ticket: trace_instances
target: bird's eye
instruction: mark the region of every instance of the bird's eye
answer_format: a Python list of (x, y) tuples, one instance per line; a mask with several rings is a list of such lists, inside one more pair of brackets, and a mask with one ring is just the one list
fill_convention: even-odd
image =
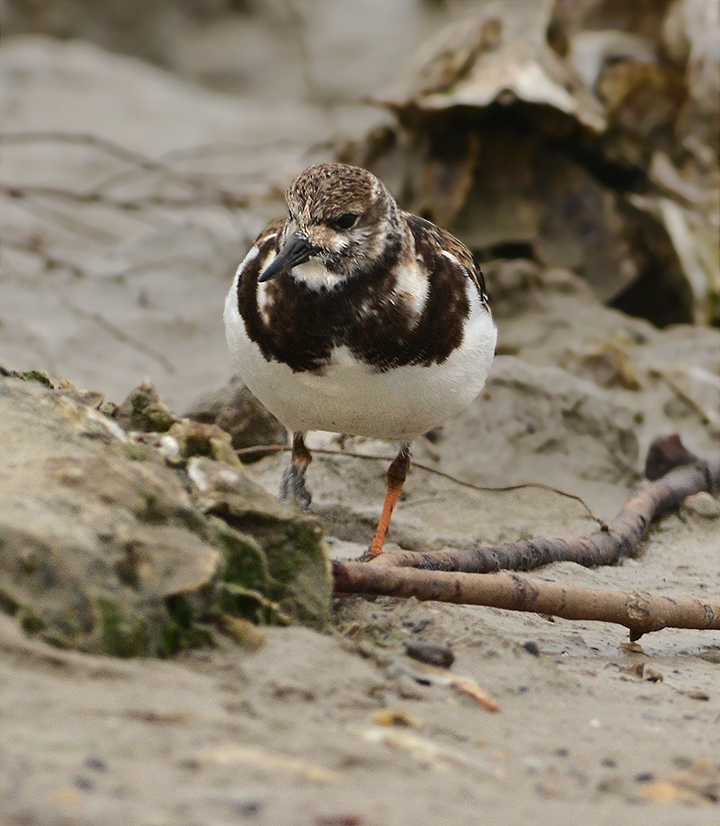
[(330, 225), (334, 228), (340, 230), (347, 230), (354, 226), (358, 218), (357, 214), (349, 213), (345, 213), (330, 221)]

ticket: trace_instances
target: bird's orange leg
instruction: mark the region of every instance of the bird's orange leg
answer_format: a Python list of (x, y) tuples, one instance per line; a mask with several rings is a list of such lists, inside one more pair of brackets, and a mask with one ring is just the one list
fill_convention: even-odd
[(403, 443), (397, 455), (391, 464), (387, 473), (387, 491), (383, 509), (376, 533), (369, 550), (368, 556), (372, 559), (382, 552), (384, 540), (386, 535), (395, 505), (398, 499), (409, 470), (411, 449), (409, 443)]

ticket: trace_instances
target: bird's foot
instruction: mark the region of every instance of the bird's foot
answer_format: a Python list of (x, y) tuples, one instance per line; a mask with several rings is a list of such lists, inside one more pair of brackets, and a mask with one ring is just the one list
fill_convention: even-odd
[(295, 464), (291, 464), (284, 470), (280, 486), (279, 497), (281, 501), (288, 503), (292, 502), (299, 508), (303, 510), (307, 510), (311, 504), (312, 498), (310, 493), (307, 489), (305, 482), (305, 469)]

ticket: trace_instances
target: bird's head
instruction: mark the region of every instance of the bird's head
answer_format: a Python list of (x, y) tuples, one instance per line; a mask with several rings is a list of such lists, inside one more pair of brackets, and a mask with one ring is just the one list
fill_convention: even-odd
[(400, 212), (394, 199), (383, 183), (368, 171), (361, 168), (337, 163), (327, 163), (309, 167), (294, 180), (287, 192), (288, 215), (280, 239), (280, 250), (258, 278), (261, 283), (283, 273), (290, 273), (314, 289), (331, 288), (365, 269), (382, 256), (388, 241), (397, 236)]

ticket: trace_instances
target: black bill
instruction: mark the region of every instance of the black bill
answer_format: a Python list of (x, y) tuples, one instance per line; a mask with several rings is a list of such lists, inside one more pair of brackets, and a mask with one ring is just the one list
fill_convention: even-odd
[(290, 237), (274, 259), (265, 269), (258, 278), (258, 284), (267, 281), (280, 274), (288, 272), (294, 267), (306, 262), (318, 252), (318, 248), (311, 245), (307, 239), (296, 233)]

